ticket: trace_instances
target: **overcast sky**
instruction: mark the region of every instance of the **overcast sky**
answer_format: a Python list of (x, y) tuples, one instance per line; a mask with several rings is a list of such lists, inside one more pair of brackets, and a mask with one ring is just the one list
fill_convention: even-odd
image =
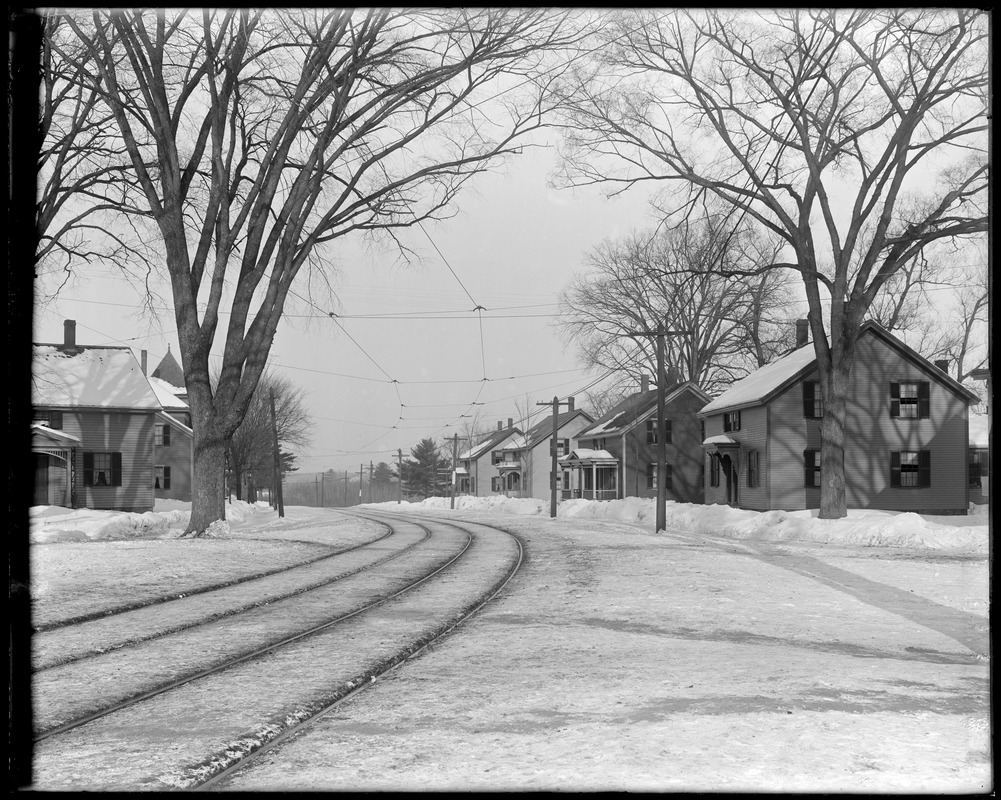
[[(437, 440), (463, 434), (474, 413), (483, 429), (514, 418), (527, 404), (534, 415), (546, 412), (535, 404), (578, 392), (598, 376), (580, 369), (571, 343), (562, 341), (551, 325), (559, 293), (582, 264), (585, 253), (603, 240), (653, 226), (646, 197), (638, 190), (614, 201), (605, 199), (596, 191), (553, 190), (548, 185), (556, 148), (527, 149), (500, 172), (478, 176), (458, 198), (458, 214), (453, 218), (403, 232), (400, 237), (420, 254), (421, 262), (407, 267), (390, 247), (368, 247), (361, 239), (342, 241), (325, 252), (336, 260), (335, 301), (314, 292), (310, 303), (294, 301), (280, 327), (269, 363), (307, 392), (306, 402), (315, 430), (312, 443), (298, 458), (300, 472), (356, 470), (371, 461), (395, 464), (398, 447), (406, 455), (426, 435)], [(64, 297), (35, 316), (34, 342), (61, 342), (63, 319), (76, 319), (79, 344), (122, 344), (147, 353), (151, 371), (168, 350), (181, 360), (171, 311), (152, 324), (140, 315), (141, 294), (120, 277), (92, 274), (64, 292)], [(309, 297), (304, 283), (296, 293)]]

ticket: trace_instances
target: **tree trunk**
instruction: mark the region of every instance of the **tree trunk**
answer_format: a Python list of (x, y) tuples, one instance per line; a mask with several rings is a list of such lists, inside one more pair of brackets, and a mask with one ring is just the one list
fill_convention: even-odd
[[(225, 483), (226, 443), (225, 438), (217, 435), (209, 410), (207, 424), (194, 426), (194, 461), (192, 485), (192, 509), (185, 535), (200, 535), (215, 521), (225, 519)], [(192, 407), (193, 414), (198, 413), (195, 408), (196, 404)]]
[(829, 389), (824, 400), (824, 412), (821, 425), (821, 499), (819, 518), (824, 519), (839, 519), (847, 516), (847, 502), (844, 453), (848, 395), (851, 360), (842, 353), (840, 358), (832, 352), (833, 363), (828, 376)]

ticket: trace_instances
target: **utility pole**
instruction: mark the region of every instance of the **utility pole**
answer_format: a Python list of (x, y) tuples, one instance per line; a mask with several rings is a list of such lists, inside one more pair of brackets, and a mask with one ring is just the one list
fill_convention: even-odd
[[(558, 472), (557, 455), (558, 420), (560, 405), (570, 406), (570, 400), (561, 403), (556, 395), (551, 402), (553, 425), (551, 444), (551, 501), (550, 514), (551, 518), (557, 518), (557, 476)], [(540, 406), (551, 405), (548, 403), (541, 403), (537, 402), (536, 405)]]
[(274, 479), (276, 499), (276, 506), (280, 517), (284, 517), (284, 511), (282, 485), (281, 461), (277, 428), (275, 406), (274, 393), (271, 389), (270, 396), (270, 405), (274, 447)]
[(363, 495), (363, 477), (364, 467), (363, 463), (360, 464), (359, 477), (359, 488), (358, 499), (359, 505), (363, 503), (364, 500)]
[(345, 469), (344, 484), (344, 500), (343, 507), (349, 507), (348, 499), (349, 479), (349, 472)]
[(374, 472), (374, 468), (373, 463), (374, 462), (370, 461), (369, 474), (369, 503), (374, 502), (373, 478)]
[(686, 330), (671, 330), (666, 328), (666, 320), (659, 323), (654, 333), (643, 331), (631, 332), (629, 336), (657, 336), (657, 421), (656, 425), (657, 445), (657, 488), (655, 533), (666, 529), (666, 473), (665, 398), (666, 394), (665, 349), (665, 337), (671, 335), (683, 335), (691, 333)]
[(398, 482), (397, 501), (400, 505), (402, 501), (402, 484), (403, 480), (402, 475), (402, 450), (398, 448)]
[(455, 509), (456, 479), (457, 455), (457, 432), (453, 436), (452, 469), (452, 480), (451, 493), (450, 508)]

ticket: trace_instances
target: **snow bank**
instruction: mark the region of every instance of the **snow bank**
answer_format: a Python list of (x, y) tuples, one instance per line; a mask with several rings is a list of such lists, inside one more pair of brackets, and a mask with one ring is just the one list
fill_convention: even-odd
[[(820, 520), (817, 510), (759, 512), (732, 508), (724, 505), (707, 505), (669, 502), (665, 505), (667, 528), (689, 533), (762, 541), (784, 541), (791, 540), (850, 545), (972, 550), (986, 555), (989, 535), (988, 506), (971, 504), (969, 516), (924, 516), (913, 513), (872, 510), (849, 510), (847, 518), (836, 520)], [(607, 520), (635, 525), (652, 533), (656, 520), (656, 503), (654, 499), (628, 498), (612, 501), (567, 500), (558, 505), (557, 514), (560, 520), (585, 519)], [(532, 515), (549, 515), (549, 502), (535, 499), (461, 496), (455, 500), (455, 510)], [(450, 498), (430, 498), (422, 502), (402, 504), (412, 509), (449, 510)], [(382, 503), (375, 506), (398, 509), (401, 504)]]
[[(848, 545), (960, 550), (986, 554), (989, 540), (988, 505), (971, 505), (969, 516), (926, 516), (910, 513), (851, 509), (844, 520), (818, 520), (816, 510), (755, 512), (718, 505), (666, 503), (666, 522), (668, 529), (693, 534), (762, 541), (803, 541)], [(31, 531), (30, 540), (34, 543), (180, 536), (188, 522), (191, 504), (159, 500), (153, 512), (135, 514), (41, 506), (30, 508)], [(653, 534), (656, 517), (655, 499), (628, 498), (614, 501), (567, 500), (558, 505), (558, 521), (603, 520), (635, 526), (638, 532)], [(455, 498), (455, 511), (548, 517), (550, 506), (548, 499), (462, 496)], [(227, 519), (211, 527), (207, 535), (225, 535), (231, 526), (266, 512), (275, 513), (265, 501), (254, 504), (236, 501), (226, 504)], [(430, 498), (418, 503), (377, 503), (370, 506), (388, 510), (451, 511), (450, 498)], [(270, 520), (262, 516), (257, 524), (265, 527)]]
[[(169, 500), (156, 500), (153, 512), (131, 513), (85, 509), (72, 509), (56, 506), (34, 506), (29, 509), (30, 543), (45, 543), (75, 541), (117, 540), (149, 537), (167, 538), (180, 536), (186, 527), (190, 516), (191, 503)], [(242, 521), (261, 511), (272, 511), (267, 503), (250, 504), (242, 501), (235, 501), (226, 505), (227, 519), (210, 527), (208, 535), (219, 535), (227, 532), (231, 523)]]

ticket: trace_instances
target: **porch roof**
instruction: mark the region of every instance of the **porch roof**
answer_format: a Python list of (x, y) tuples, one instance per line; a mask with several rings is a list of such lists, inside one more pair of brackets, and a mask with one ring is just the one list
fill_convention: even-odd
[(570, 452), (566, 457), (559, 459), (559, 463), (565, 466), (613, 466), (618, 464), (618, 459), (607, 450), (583, 449), (578, 449)]
[(702, 444), (702, 447), (707, 450), (715, 450), (740, 449), (740, 442), (735, 440), (731, 437), (724, 434), (707, 437)]
[(31, 424), (32, 442), (32, 447), (70, 447), (80, 445), (81, 440), (77, 437), (60, 430), (50, 428), (44, 425), (37, 423)]

